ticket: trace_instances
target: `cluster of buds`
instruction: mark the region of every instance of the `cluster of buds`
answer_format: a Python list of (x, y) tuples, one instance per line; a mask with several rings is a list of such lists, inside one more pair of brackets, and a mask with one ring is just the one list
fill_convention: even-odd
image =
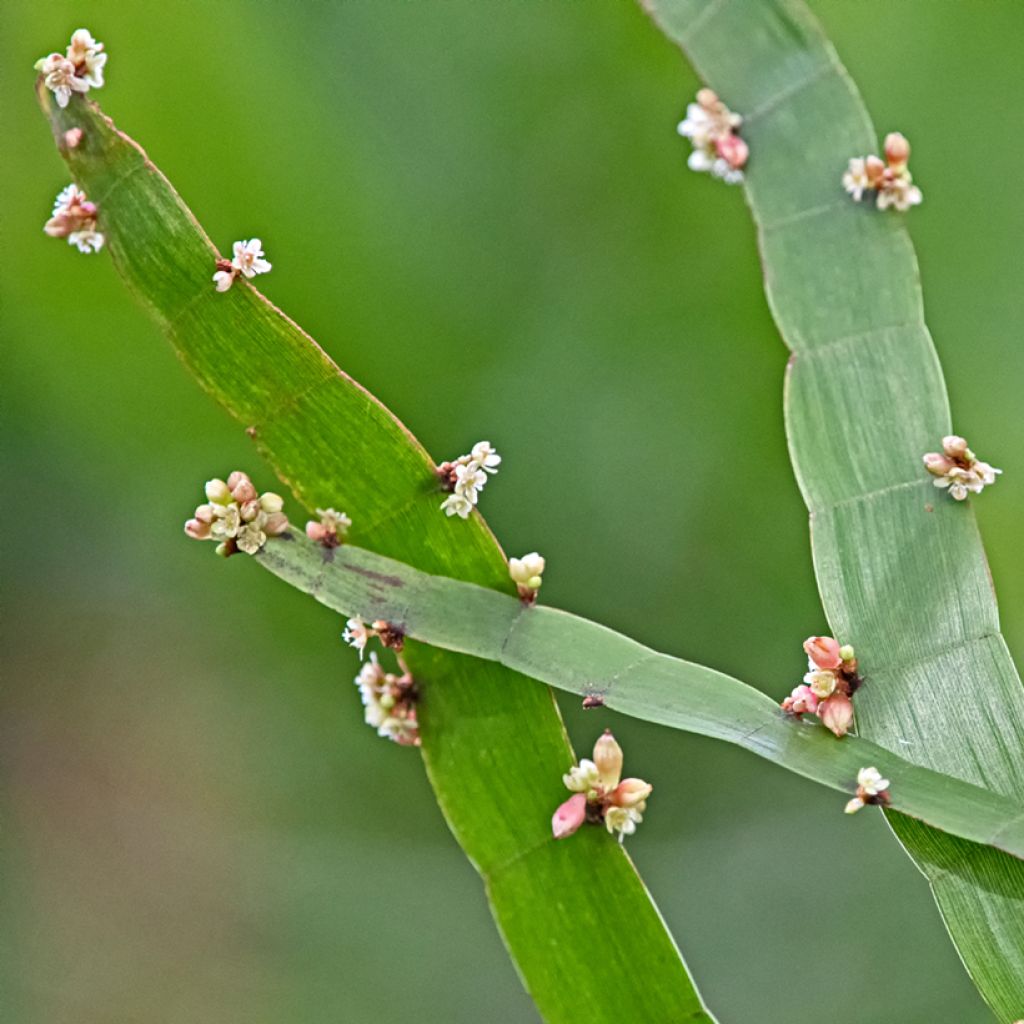
[(103, 44), (96, 41), (87, 29), (81, 28), (73, 33), (65, 54), (54, 52), (36, 62), (34, 68), (42, 75), (44, 86), (54, 93), (59, 106), (65, 109), (73, 92), (86, 93), (91, 88), (101, 88), (104, 83), (103, 73), (107, 58)]
[(319, 509), (315, 511), (320, 518), (319, 522), (311, 520), (306, 523), (305, 532), (309, 539), (329, 549), (334, 548), (343, 543), (352, 522), (348, 516), (331, 508)]
[(81, 252), (86, 254), (98, 252), (103, 247), (105, 236), (97, 230), (97, 205), (89, 200), (85, 192), (72, 183), (65, 187), (56, 198), (51, 217), (44, 226), (44, 231), (49, 237), (64, 238)]
[(265, 259), (261, 240), (257, 238), (233, 242), (233, 256), (232, 260), (220, 259), (216, 260), (216, 271), (212, 279), (218, 292), (224, 292), (230, 289), (235, 280), (240, 274), (249, 279), (257, 275), (269, 272), (273, 265)]
[(686, 117), (677, 127), (678, 134), (691, 140), (693, 150), (688, 159), (689, 169), (699, 172), (708, 172), (730, 184), (740, 183), (743, 179), (743, 169), (750, 153), (747, 144), (735, 132), (742, 123), (742, 117), (729, 109), (710, 88), (703, 88), (697, 93), (696, 102), (688, 104)]
[(509, 561), (509, 571), (511, 579), (516, 583), (519, 596), (524, 602), (532, 604), (542, 583), (542, 576), (546, 564), (543, 556), (536, 552), (524, 555), (522, 559), (512, 557)]
[(621, 779), (623, 752), (610, 731), (606, 730), (595, 743), (592, 760), (583, 759), (563, 777), (564, 785), (575, 794), (558, 807), (552, 819), (552, 831), (555, 838), (560, 839), (572, 835), (585, 821), (594, 824), (603, 823), (609, 833), (618, 833), (620, 843), (625, 836), (633, 834), (646, 808), (646, 801), (654, 787), (639, 778)]
[(420, 746), (416, 706), (418, 692), (413, 678), (403, 666), (403, 674), (399, 676), (385, 672), (379, 664), (375, 653), (371, 653), (369, 661), (364, 664), (355, 680), (365, 709), (364, 718), (366, 723), (376, 729), (379, 736), (389, 739), (401, 745)]
[(948, 489), (950, 495), (957, 501), (964, 501), (970, 493), (981, 493), (985, 486), (993, 484), (1001, 470), (977, 459), (964, 438), (954, 435), (943, 437), (941, 453), (934, 452), (923, 455), (923, 462), (926, 468), (935, 478), (933, 482), (935, 487)]
[(397, 626), (384, 620), (376, 620), (371, 624), (366, 624), (360, 617), (356, 616), (347, 620), (342, 636), (343, 640), (358, 651), (362, 661), (368, 642), (374, 638), (379, 639), (383, 646), (400, 652), (404, 645), (404, 631)]
[(856, 796), (847, 803), (844, 809), (847, 814), (855, 813), (866, 805), (889, 805), (890, 797), (887, 791), (890, 784), (889, 780), (882, 777), (876, 767), (864, 767), (858, 771), (857, 780), (858, 785)]
[(272, 492), (258, 493), (247, 474), (236, 470), (226, 480), (212, 479), (205, 484), (206, 503), (197, 507), (193, 518), (185, 522), (185, 533), (194, 539), (218, 541), (217, 554), (227, 557), (239, 551), (253, 555), (264, 546), (269, 536), (279, 536), (287, 531), (290, 523), (282, 511), (284, 499)]
[(873, 154), (863, 158), (851, 158), (842, 180), (844, 188), (856, 202), (861, 202), (866, 192), (873, 191), (876, 196), (876, 206), (880, 211), (891, 207), (901, 212), (921, 203), (923, 198), (920, 189), (914, 185), (908, 166), (910, 147), (908, 140), (900, 133), (896, 132), (886, 136), (884, 143), (885, 161)]
[(848, 645), (841, 646), (834, 638), (817, 636), (808, 638), (803, 645), (808, 657), (808, 670), (803, 680), (781, 704), (783, 710), (798, 717), (808, 713), (817, 715), (825, 726), (838, 737), (845, 735), (853, 724), (854, 712), (851, 697), (861, 683), (853, 648)]
[(449, 517), (456, 515), (466, 520), (478, 501), (478, 497), (490, 476), (497, 473), (501, 458), (488, 441), (481, 441), (474, 445), (470, 453), (459, 457), (454, 461), (446, 461), (437, 468), (437, 473), (442, 483), (442, 488), (450, 493), (440, 507)]

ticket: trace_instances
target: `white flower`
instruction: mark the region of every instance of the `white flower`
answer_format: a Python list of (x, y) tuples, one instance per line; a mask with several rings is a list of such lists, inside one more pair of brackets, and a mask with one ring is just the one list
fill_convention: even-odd
[(218, 541), (236, 537), (241, 527), (241, 514), (238, 504), (224, 505), (213, 505), (214, 515), (214, 520), (211, 527), (211, 536)]
[(569, 773), (563, 775), (563, 782), (566, 788), (574, 792), (592, 792), (596, 790), (600, 780), (600, 774), (595, 763), (589, 759), (582, 759), (578, 765), (572, 767)]
[(715, 129), (715, 122), (709, 111), (696, 102), (692, 102), (687, 105), (686, 118), (678, 124), (677, 131), (680, 136), (688, 138), (692, 141), (696, 149), (704, 149), (713, 142), (713, 136)]
[(693, 148), (687, 162), (690, 169), (697, 172), (707, 172), (731, 185), (741, 182), (745, 178), (741, 169), (747, 161), (748, 147), (734, 131), (742, 124), (742, 117), (730, 111), (712, 90), (705, 88), (698, 91), (697, 100), (687, 106), (686, 118), (677, 125), (677, 133), (691, 141)]
[(87, 200), (85, 192), (79, 189), (75, 183), (70, 183), (56, 196), (52, 212), (52, 217), (59, 217), (67, 214)]
[(341, 638), (348, 644), (359, 651), (361, 660), (364, 655), (366, 646), (370, 638), (375, 635), (374, 631), (368, 627), (360, 617), (354, 617), (347, 620), (345, 628)]
[(265, 545), (267, 538), (262, 528), (262, 524), (258, 518), (242, 527), (237, 534), (236, 541), (238, 549), (248, 554), (255, 554)]
[(233, 257), (230, 264), (247, 278), (251, 278), (257, 275), (269, 272), (273, 267), (264, 257), (261, 240), (257, 237), (250, 240), (238, 241), (233, 244)]
[(108, 55), (103, 52), (104, 46), (95, 40), (87, 29), (81, 28), (73, 33), (67, 53), (68, 59), (78, 68), (78, 73), (82, 74), (89, 86), (96, 88), (102, 87), (104, 83), (103, 71)]
[(473, 505), (477, 503), (479, 491), (483, 489), (487, 481), (487, 475), (474, 459), (467, 463), (455, 465), (455, 476), (454, 493), (463, 497)]
[(818, 670), (816, 667), (803, 676), (804, 682), (815, 696), (821, 699), (827, 698), (835, 691), (837, 680), (835, 673), (831, 671)]
[(445, 511), (446, 515), (450, 517), (456, 515), (463, 519), (467, 519), (472, 511), (474, 504), (463, 495), (453, 493), (441, 504), (440, 508)]
[(880, 772), (875, 767), (871, 766), (860, 769), (857, 776), (858, 785), (864, 792), (867, 796), (875, 796), (888, 788), (890, 784), (889, 780), (882, 777)]
[(919, 205), (923, 199), (921, 191), (918, 187), (913, 185), (909, 170), (901, 173), (892, 175), (888, 174), (877, 194), (876, 205), (879, 210), (884, 210), (891, 207), (903, 213), (913, 206)]
[(84, 253), (98, 252), (103, 246), (105, 239), (104, 235), (96, 229), (97, 206), (89, 200), (85, 193), (73, 183), (65, 187), (58, 195), (54, 204), (52, 216), (44, 226), (44, 232), (51, 237), (67, 238), (69, 244), (73, 245)]
[[(470, 459), (477, 464), (479, 468), (490, 474), (495, 474), (499, 472), (497, 468), (501, 462), (501, 457), (492, 446), (489, 441), (479, 441), (471, 448)], [(463, 455), (463, 459), (468, 458)]]
[(85, 229), (69, 233), (68, 238), (69, 244), (74, 245), (81, 252), (87, 254), (97, 252), (104, 246), (105, 236), (94, 229)]
[(212, 278), (215, 284), (216, 291), (221, 292), (225, 292), (230, 289), (234, 281), (234, 273), (222, 270), (217, 270)]
[(843, 174), (842, 183), (845, 189), (855, 201), (860, 202), (865, 191), (871, 188), (871, 183), (866, 170), (866, 161), (862, 158), (852, 158), (849, 162), (847, 171)]
[(638, 807), (621, 807), (612, 805), (606, 809), (605, 816), (605, 825), (609, 833), (618, 831), (620, 843), (626, 835), (631, 835), (635, 833), (637, 824), (643, 822), (642, 814)]
[(58, 105), (62, 108), (66, 108), (73, 92), (86, 93), (90, 86), (86, 79), (78, 76), (74, 62), (56, 52), (36, 62), (35, 68), (43, 75), (44, 85), (55, 94)]
[(545, 568), (545, 559), (535, 551), (526, 555), (522, 559), (514, 558), (509, 559), (509, 572), (512, 580), (521, 586), (529, 590), (536, 590), (541, 586), (543, 573)]

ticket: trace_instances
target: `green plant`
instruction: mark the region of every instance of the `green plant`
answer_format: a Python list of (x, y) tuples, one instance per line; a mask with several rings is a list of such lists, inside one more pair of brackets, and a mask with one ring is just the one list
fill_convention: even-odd
[[(664, 716), (665, 685), (719, 682), (712, 672), (649, 654), (595, 626), (543, 611), (521, 617), (499, 552), (478, 517), (466, 524), (441, 518), (432, 462), (384, 408), (340, 373), (298, 329), (247, 287), (219, 297), (208, 283), (215, 252), (163, 177), (93, 109), (75, 99), (66, 111), (51, 110), (59, 145), (69, 127), (84, 127), (83, 142), (65, 152), (75, 176), (110, 216), (102, 222), (117, 266), (162, 323), (186, 362), (203, 384), (245, 424), (259, 447), (306, 506), (341, 505), (353, 514), (352, 542), (420, 569), (401, 577), (429, 592), (422, 604), (385, 605), (388, 619), (445, 613), (423, 640), (480, 656), (505, 656), (502, 646), (447, 641), (442, 627), (469, 627), (471, 640), (488, 639), (478, 625), (493, 606), (503, 640), (514, 617), (550, 635), (523, 641), (516, 667), (553, 682), (577, 677), (569, 688), (586, 693), (605, 658), (667, 674), (626, 690), (624, 673), (610, 672), (609, 706)], [(879, 439), (857, 431), (861, 409), (836, 421), (837, 439), (820, 429), (822, 403), (841, 408), (853, 377), (880, 403), (873, 418), (897, 405), (883, 401), (894, 360), (922, 338), (907, 244), (899, 227), (833, 200), (840, 155), (875, 141), (829, 50), (797, 5), (712, 4), (659, 6), (669, 32), (681, 23), (687, 48), (713, 85), (746, 111), (755, 160), (749, 175), (751, 201), (762, 224), (773, 307), (793, 345), (824, 336), (819, 296), (829, 295), (829, 329), (839, 322), (851, 359), (835, 380), (825, 374), (790, 404), (795, 450), (820, 520), (858, 503), (865, 474), (871, 491), (890, 486), (888, 471), (917, 504), (928, 483), (915, 460), (947, 429), (940, 383), (927, 345), (910, 350), (909, 379), (922, 382), (921, 407), (907, 410), (881, 439), (899, 455), (877, 460)], [(457, 836), (486, 879), (495, 912), (528, 986), (548, 1019), (701, 1017), (708, 1019), (646, 894), (620, 851), (593, 832), (556, 846), (546, 826), (571, 754), (544, 688), (498, 665), (410, 645), (408, 663), (429, 688), (422, 720), (423, 752), (441, 804)], [(937, 650), (931, 626), (948, 623), (950, 574), (913, 561), (915, 538), (893, 533), (880, 559), (912, 558), (907, 571), (936, 597), (899, 628), (911, 651), (891, 646), (892, 624), (871, 617), (869, 594), (848, 609), (851, 580), (878, 577), (858, 567), (858, 557), (905, 516), (885, 514), (859, 535), (847, 524), (822, 570), (826, 603), (834, 600), (836, 633), (854, 638), (876, 681), (910, 664), (918, 649)], [(998, 940), (1014, 943), (1012, 908), (1020, 896), (1018, 860), (927, 832), (916, 843), (959, 877), (938, 891), (970, 964), (993, 1005), (1009, 1014), (1017, 997), (1011, 961), (992, 956), (989, 938), (971, 931), (979, 910), (958, 910), (951, 892), (995, 905), (1004, 920)], [(1020, 813), (1014, 788), (997, 787), (985, 772), (974, 780), (995, 793), (956, 782), (964, 767), (933, 752), (915, 756), (948, 776), (893, 760), (894, 806), (963, 835), (1019, 852)], [(745, 743), (840, 789), (850, 789), (862, 749), (881, 762), (887, 755), (861, 741), (842, 741), (782, 719), (754, 692), (733, 684), (736, 701), (684, 719)], [(809, 271), (832, 272), (842, 263), (830, 254), (853, 243), (880, 255), (884, 281), (827, 278), (824, 289)], [(936, 514), (942, 550), (969, 551), (976, 545), (965, 509), (946, 505)], [(308, 587), (318, 551), (299, 542), (286, 550), (307, 561), (291, 564), (274, 543), (260, 559)], [(471, 591), (423, 579), (422, 572), (446, 575), (508, 593), (497, 606), (487, 591), (473, 591), (463, 619), (449, 609)], [(836, 236), (817, 230), (790, 247), (787, 231), (804, 223), (805, 204), (834, 218)], [(614, 965), (614, 983), (595, 987), (584, 980), (592, 958)], [(983, 631), (992, 625), (975, 576), (981, 556), (974, 550), (971, 598)], [(333, 599), (346, 613), (379, 596), (369, 590)], [(337, 571), (352, 562), (381, 571), (352, 547), (336, 560)], [(983, 870), (998, 884), (994, 895), (977, 884)], [(1009, 673), (999, 703), (1017, 700)], [(815, 105), (796, 116), (789, 105), (809, 97)], [(887, 714), (916, 707), (905, 694)], [(637, 956), (646, 964), (644, 978), (628, 968)], [(881, 352), (856, 343), (876, 334)], [(858, 335), (856, 317), (864, 309), (869, 325)], [(997, 755), (1014, 758), (1010, 743)]]

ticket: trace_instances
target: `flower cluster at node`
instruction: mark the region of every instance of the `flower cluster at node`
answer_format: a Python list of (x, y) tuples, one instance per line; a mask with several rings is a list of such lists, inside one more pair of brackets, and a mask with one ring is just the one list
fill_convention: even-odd
[(332, 508), (324, 509), (317, 508), (316, 513), (320, 518), (319, 522), (311, 520), (306, 523), (305, 531), (308, 538), (326, 548), (335, 548), (344, 542), (348, 531), (352, 524), (351, 519), (343, 513), (338, 512)]
[(401, 745), (420, 746), (416, 708), (417, 690), (412, 676), (406, 671), (400, 676), (385, 672), (379, 664), (375, 653), (371, 653), (369, 661), (364, 664), (355, 680), (365, 709), (364, 716), (365, 722), (376, 729), (379, 736), (389, 739)]
[(54, 93), (59, 106), (65, 109), (73, 92), (86, 93), (91, 88), (101, 88), (104, 83), (103, 73), (107, 58), (103, 44), (96, 41), (87, 29), (82, 28), (75, 31), (64, 55), (54, 52), (36, 62), (34, 68), (42, 75), (45, 87)]
[(396, 650), (401, 651), (404, 645), (404, 631), (399, 627), (384, 620), (376, 620), (368, 626), (360, 617), (356, 616), (347, 620), (342, 636), (343, 640), (358, 651), (362, 661), (368, 641), (376, 637), (386, 647)]
[(51, 237), (67, 239), (68, 243), (77, 247), (80, 252), (88, 254), (98, 252), (102, 247), (106, 238), (97, 229), (97, 219), (98, 207), (88, 199), (87, 194), (72, 183), (65, 187), (57, 196), (51, 217), (44, 226), (44, 232)]
[(220, 259), (216, 261), (216, 271), (212, 279), (218, 292), (224, 292), (230, 289), (236, 278), (240, 275), (250, 279), (259, 274), (269, 273), (273, 265), (265, 259), (261, 241), (258, 237), (250, 240), (236, 241), (233, 245), (233, 256), (231, 260)]
[(851, 158), (842, 180), (843, 187), (855, 202), (860, 202), (868, 191), (875, 193), (875, 205), (881, 211), (891, 207), (901, 212), (921, 203), (923, 198), (920, 189), (914, 185), (908, 166), (911, 145), (901, 133), (889, 133), (884, 142), (885, 161), (873, 154), (863, 158)]
[(467, 520), (489, 476), (497, 473), (501, 458), (488, 441), (481, 441), (474, 445), (470, 453), (459, 457), (456, 461), (442, 463), (437, 469), (443, 489), (451, 493), (440, 506), (449, 517), (456, 515)]
[(926, 468), (935, 478), (932, 483), (938, 488), (948, 489), (949, 494), (957, 501), (964, 501), (970, 493), (981, 493), (985, 486), (993, 484), (1001, 470), (977, 459), (964, 438), (954, 435), (943, 437), (941, 453), (932, 452), (923, 455), (923, 462)]
[(519, 596), (524, 601), (532, 603), (536, 598), (536, 594), (542, 583), (542, 575), (545, 569), (545, 558), (536, 552), (524, 555), (522, 559), (512, 557), (509, 561), (509, 571), (511, 579), (517, 584)]
[(882, 777), (876, 767), (865, 767), (858, 771), (857, 779), (858, 787), (856, 796), (847, 803), (844, 809), (847, 814), (855, 813), (868, 804), (886, 805), (891, 801), (887, 791), (890, 784), (889, 780)]
[(573, 834), (585, 821), (594, 824), (603, 823), (609, 833), (618, 833), (619, 841), (634, 833), (646, 808), (646, 801), (654, 787), (639, 778), (620, 779), (623, 765), (623, 750), (607, 729), (595, 743), (592, 760), (583, 759), (563, 777), (564, 785), (575, 794), (558, 807), (552, 819), (552, 833), (558, 840)]
[(247, 474), (236, 470), (226, 480), (212, 479), (205, 484), (206, 503), (197, 507), (193, 518), (187, 521), (184, 528), (187, 535), (194, 539), (218, 541), (217, 554), (227, 557), (239, 551), (253, 555), (264, 546), (269, 536), (279, 536), (287, 531), (289, 523), (283, 512), (283, 498), (272, 492), (258, 493)]
[(748, 161), (749, 147), (734, 131), (742, 124), (742, 116), (730, 111), (711, 88), (703, 88), (697, 93), (696, 102), (688, 104), (686, 117), (677, 127), (678, 134), (691, 140), (693, 150), (688, 159), (689, 169), (699, 172), (708, 172), (730, 184), (740, 183), (744, 177), (742, 169)]
[(808, 670), (803, 680), (781, 704), (783, 710), (798, 717), (808, 713), (817, 715), (825, 726), (838, 737), (845, 735), (853, 724), (854, 712), (851, 696), (861, 684), (853, 648), (848, 645), (841, 646), (833, 637), (809, 637), (802, 645), (808, 656)]

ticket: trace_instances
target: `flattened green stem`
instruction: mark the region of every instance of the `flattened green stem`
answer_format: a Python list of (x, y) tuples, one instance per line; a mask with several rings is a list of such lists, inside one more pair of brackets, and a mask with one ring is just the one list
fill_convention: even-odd
[(733, 743), (786, 769), (847, 794), (855, 793), (857, 770), (872, 764), (891, 780), (892, 809), (976, 843), (992, 845), (1016, 857), (1024, 857), (1024, 803), (912, 763), (867, 740), (851, 735), (838, 740), (822, 726), (794, 720), (759, 690), (712, 669), (659, 653), (603, 626), (559, 610), (533, 605), (474, 584), (423, 573), (393, 560), (347, 545), (328, 551), (299, 535), (288, 539), (272, 539), (254, 559), (271, 572), (343, 615), (390, 622), (416, 641), (490, 661), (579, 696), (599, 696), (607, 707), (631, 716)]

